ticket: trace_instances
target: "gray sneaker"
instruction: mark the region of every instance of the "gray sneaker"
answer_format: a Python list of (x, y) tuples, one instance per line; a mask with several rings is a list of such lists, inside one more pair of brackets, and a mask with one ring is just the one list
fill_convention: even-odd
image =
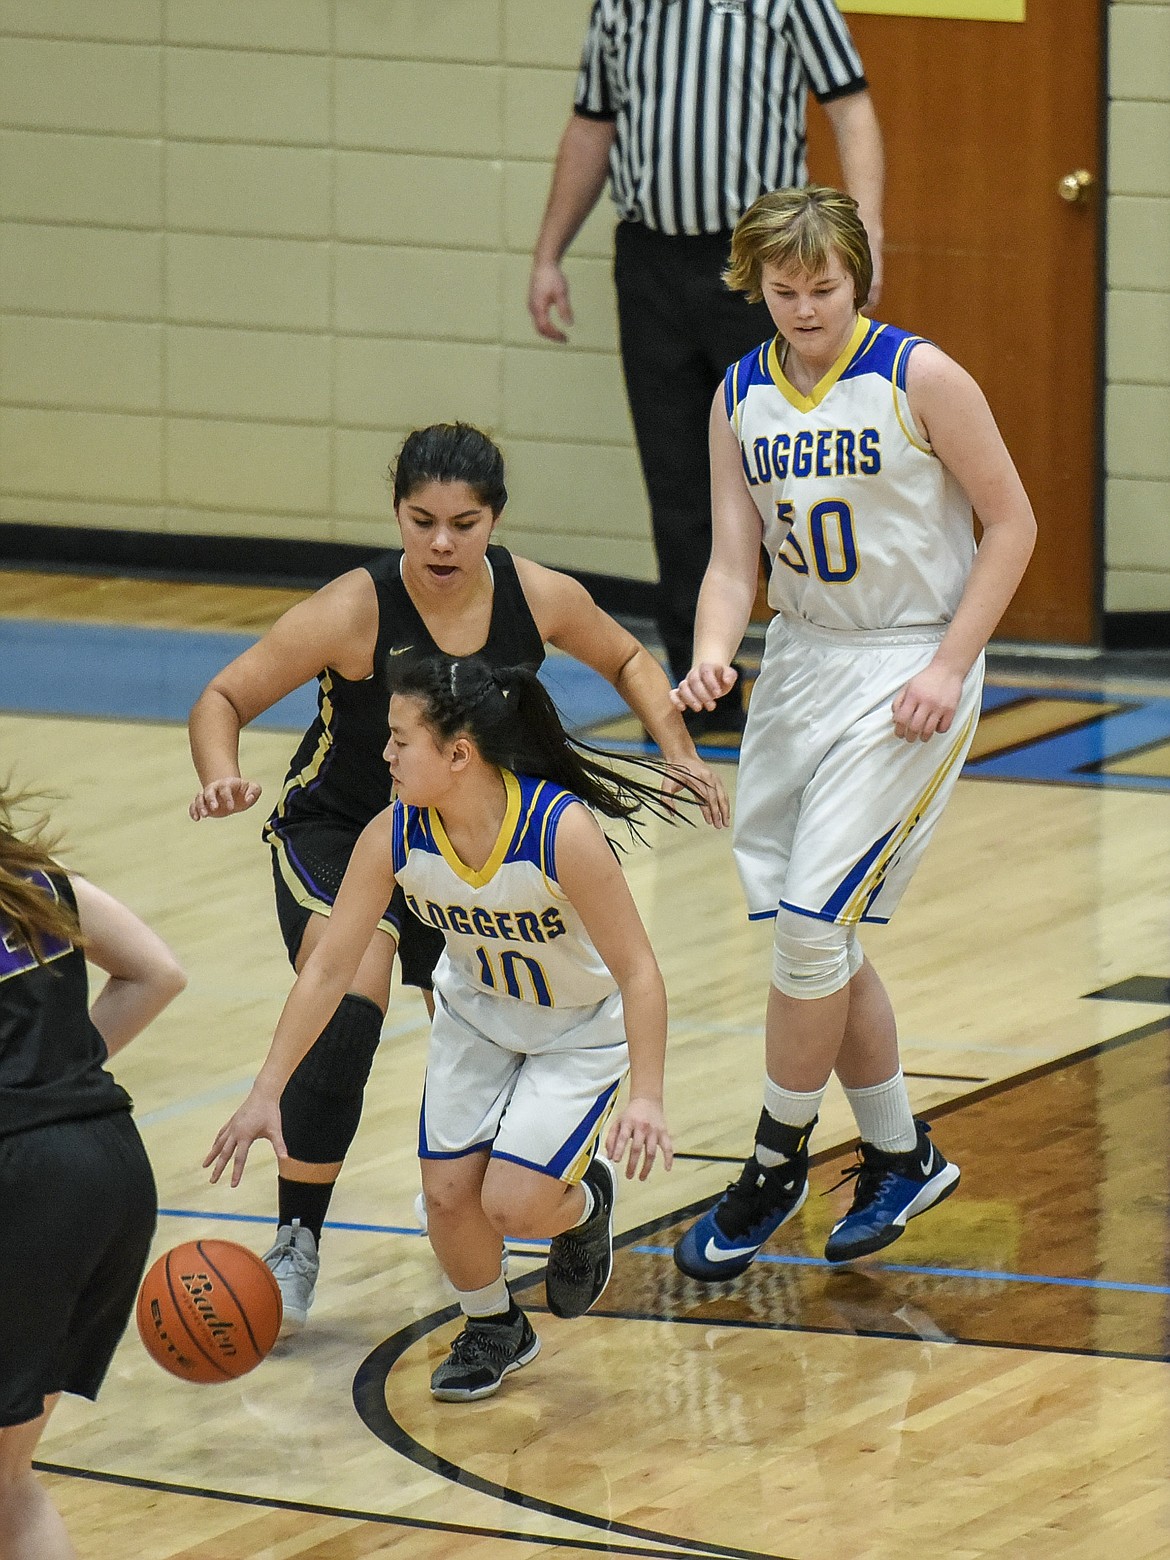
[(547, 1301), (551, 1312), (558, 1317), (569, 1318), (585, 1314), (598, 1300), (609, 1282), (612, 1270), (612, 1223), (617, 1177), (610, 1162), (597, 1153), (581, 1178), (592, 1190), (595, 1200), (595, 1210), (586, 1222), (555, 1237), (551, 1240), (545, 1281)]
[(304, 1326), (315, 1295), (315, 1287), (320, 1266), (316, 1240), (311, 1231), (302, 1228), (299, 1219), (294, 1219), (291, 1225), (282, 1225), (278, 1228), (276, 1241), (263, 1258), (276, 1280), (283, 1300), (283, 1317), (280, 1332), (281, 1338), (297, 1332)]
[(431, 1394), (441, 1401), (471, 1401), (491, 1395), (497, 1391), (505, 1376), (531, 1362), (540, 1351), (540, 1341), (525, 1314), (519, 1310), (514, 1323), (468, 1318), (464, 1329), (455, 1339), (448, 1357), (437, 1367), (431, 1378)]

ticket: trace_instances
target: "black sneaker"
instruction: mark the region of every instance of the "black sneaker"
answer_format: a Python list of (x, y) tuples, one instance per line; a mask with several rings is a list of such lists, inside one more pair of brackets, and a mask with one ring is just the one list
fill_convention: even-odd
[(473, 1401), (496, 1393), (505, 1376), (531, 1362), (540, 1351), (540, 1341), (525, 1314), (517, 1308), (515, 1321), (469, 1318), (463, 1330), (455, 1339), (448, 1357), (437, 1367), (431, 1378), (431, 1392), (436, 1399), (447, 1401)]
[(882, 1249), (904, 1234), (907, 1221), (939, 1203), (954, 1191), (960, 1179), (959, 1167), (948, 1161), (930, 1140), (930, 1126), (921, 1119), (915, 1122), (918, 1142), (915, 1149), (904, 1153), (888, 1153), (866, 1143), (860, 1144), (858, 1164), (845, 1171), (842, 1182), (856, 1176), (856, 1185), (849, 1213), (833, 1227), (825, 1248), (825, 1258), (831, 1263), (846, 1262)]
[(549, 1308), (557, 1317), (570, 1318), (585, 1314), (598, 1300), (608, 1284), (612, 1270), (612, 1219), (616, 1186), (615, 1173), (611, 1163), (596, 1154), (581, 1179), (595, 1194), (595, 1210), (586, 1222), (555, 1237), (551, 1241), (545, 1283)]

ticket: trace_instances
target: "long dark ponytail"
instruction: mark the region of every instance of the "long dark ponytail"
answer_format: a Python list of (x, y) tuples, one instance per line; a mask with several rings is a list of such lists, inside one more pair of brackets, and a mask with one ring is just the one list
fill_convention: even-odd
[(386, 678), (391, 692), (418, 700), (424, 721), (442, 743), (466, 732), (485, 760), (502, 768), (550, 781), (565, 788), (607, 818), (627, 820), (636, 833), (635, 816), (643, 809), (674, 822), (679, 814), (661, 796), (662, 779), (673, 778), (686, 790), (694, 792), (692, 777), (663, 761), (638, 756), (622, 757), (621, 762), (653, 773), (654, 782), (619, 772), (611, 766), (614, 756), (575, 739), (565, 731), (553, 701), (534, 672), (524, 667), (494, 668), (480, 657), (395, 657), (387, 663)]

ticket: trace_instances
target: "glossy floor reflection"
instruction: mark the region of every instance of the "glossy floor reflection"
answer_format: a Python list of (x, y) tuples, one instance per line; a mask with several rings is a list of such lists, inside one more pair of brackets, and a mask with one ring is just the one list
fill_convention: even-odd
[(850, 1186), (833, 1191), (853, 1155), (835, 1155), (813, 1166), (811, 1198), (741, 1280), (705, 1286), (677, 1272), (669, 1253), (687, 1220), (639, 1234), (625, 1244), (600, 1309), (612, 1315), (665, 1315), (673, 1320), (879, 1335), (1159, 1359), (1170, 1356), (1170, 1021), (1158, 1020), (1076, 1059), (1038, 1070), (1035, 1075), (981, 1092), (935, 1114), (937, 1142), (964, 1171), (955, 1196), (910, 1225), (905, 1236), (882, 1254), (833, 1270), (820, 1257), (828, 1229), (848, 1204)]

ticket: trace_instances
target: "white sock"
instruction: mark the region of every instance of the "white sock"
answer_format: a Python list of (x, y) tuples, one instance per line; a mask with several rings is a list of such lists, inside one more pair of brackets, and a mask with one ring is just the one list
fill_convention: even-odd
[(865, 1088), (844, 1090), (857, 1123), (862, 1141), (889, 1153), (902, 1153), (912, 1151), (917, 1146), (917, 1132), (902, 1071), (883, 1083)]
[[(817, 1116), (826, 1087), (809, 1092), (797, 1092), (783, 1089), (766, 1076), (763, 1094), (764, 1109), (771, 1118), (782, 1125), (797, 1128), (809, 1125)], [(757, 1141), (753, 1150), (757, 1161), (766, 1168), (785, 1162), (785, 1156)]]
[(570, 1228), (577, 1228), (587, 1222), (596, 1209), (596, 1198), (591, 1187), (586, 1182), (580, 1182), (580, 1188), (585, 1196), (585, 1210)]
[(511, 1298), (505, 1279), (502, 1272), (493, 1282), (477, 1290), (465, 1292), (456, 1290), (456, 1295), (461, 1309), (468, 1318), (481, 1318), (503, 1314), (510, 1310)]

